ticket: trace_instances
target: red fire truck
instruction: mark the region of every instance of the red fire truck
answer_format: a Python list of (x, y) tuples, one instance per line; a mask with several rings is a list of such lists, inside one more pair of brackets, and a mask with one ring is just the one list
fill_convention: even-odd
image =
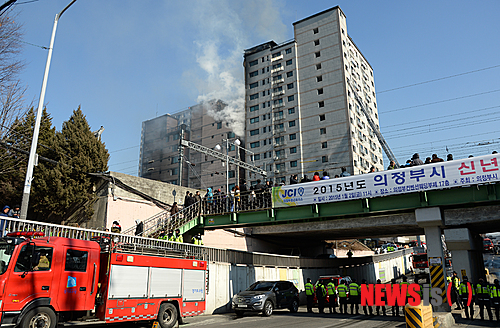
[(423, 252), (419, 253), (416, 253), (412, 254), (412, 262), (414, 274), (414, 280), (416, 284), (421, 279), (425, 279), (427, 283), (430, 281), (430, 274), (427, 253)]
[(177, 254), (164, 252), (163, 256), (143, 248), (129, 247), (125, 244), (114, 243), (110, 238), (101, 237), (94, 241), (57, 237), (42, 237), (43, 233), (25, 232), (17, 232), (0, 239), (0, 301), (1, 327), (18, 326), (22, 328), (33, 328), (37, 327), (54, 328), (58, 322), (82, 321), (108, 323), (139, 321), (157, 321), (162, 328), (172, 327), (184, 317), (198, 315), (205, 311), (205, 301), (207, 262), (202, 260), (183, 258)]

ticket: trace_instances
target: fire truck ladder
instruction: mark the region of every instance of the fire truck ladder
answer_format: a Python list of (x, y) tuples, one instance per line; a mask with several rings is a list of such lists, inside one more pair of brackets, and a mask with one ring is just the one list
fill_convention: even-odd
[(187, 140), (181, 139), (180, 143), (181, 147), (186, 147), (188, 148), (224, 161), (228, 160), (229, 164), (234, 164), (245, 169), (250, 171), (261, 175), (265, 177), (267, 176), (267, 172), (249, 163), (230, 157), (212, 149), (195, 143)]
[(101, 249), (106, 252), (110, 250), (109, 242), (112, 240), (118, 251), (128, 253), (164, 256), (191, 256), (201, 259), (206, 259), (206, 251), (204, 246), (173, 242), (161, 239), (138, 236), (121, 233), (114, 233), (98, 230), (73, 227), (41, 222), (25, 220), (7, 217), (2, 217), (1, 220), (4, 221), (4, 234), (10, 232), (41, 232), (47, 237), (61, 237), (92, 241), (98, 241), (101, 245)]
[(378, 140), (387, 156), (390, 161), (394, 161), (397, 168), (401, 167), (400, 166), (395, 156), (390, 148), (388, 144), (382, 135), (379, 129), (373, 120), (370, 116), (357, 92), (358, 92), (358, 88), (353, 86), (350, 80), (347, 78), (347, 82), (353, 92), (355, 98), (366, 118), (368, 123), (375, 134), (377, 136)]

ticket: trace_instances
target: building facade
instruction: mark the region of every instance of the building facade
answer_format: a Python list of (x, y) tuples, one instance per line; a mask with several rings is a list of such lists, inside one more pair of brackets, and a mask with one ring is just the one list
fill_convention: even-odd
[[(265, 169), (274, 182), (288, 181), (288, 177), (295, 174), (312, 178), (313, 173), (326, 171), (331, 177), (341, 173), (342, 166), (351, 174), (368, 173), (371, 167), (383, 171), (383, 160), (382, 149), (365, 116), (355, 99), (351, 85), (362, 99), (365, 107), (378, 128), (378, 114), (376, 104), (373, 69), (347, 33), (346, 17), (342, 10), (337, 6), (294, 23), (294, 39), (280, 44), (270, 41), (245, 50), (244, 59), (246, 96), (245, 103), (246, 147), (254, 152), (255, 165)], [(256, 178), (250, 174), (249, 178), (254, 184)]]
[[(211, 188), (226, 193), (226, 183), (230, 190), (236, 185), (237, 177), (243, 177), (243, 172), (232, 165), (227, 169), (226, 162), (189, 149), (184, 149), (182, 158), (179, 153), (180, 139), (182, 138), (214, 150), (217, 145), (221, 145), (221, 152), (235, 158), (241, 155), (236, 151), (237, 147), (232, 143), (237, 139), (227, 122), (215, 120), (208, 111), (216, 112), (222, 109), (226, 104), (219, 100), (196, 105), (182, 111), (172, 114), (166, 114), (150, 120), (143, 122), (142, 126), (139, 176), (146, 178), (197, 189)], [(230, 140), (229, 144), (224, 140)]]

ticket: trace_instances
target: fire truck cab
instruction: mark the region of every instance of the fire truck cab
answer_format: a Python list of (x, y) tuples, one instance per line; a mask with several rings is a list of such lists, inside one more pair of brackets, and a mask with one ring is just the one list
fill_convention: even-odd
[(120, 251), (120, 247), (109, 245), (105, 251), (98, 242), (58, 237), (24, 238), (11, 232), (8, 237), (0, 238), (0, 307), (1, 327), (13, 327), (32, 328), (39, 327), (54, 328), (58, 322), (68, 322), (74, 320), (100, 322), (104, 323), (149, 320), (157, 320), (162, 328), (172, 327), (184, 316), (196, 315), (204, 312), (205, 304), (206, 262), (199, 260), (129, 253)]

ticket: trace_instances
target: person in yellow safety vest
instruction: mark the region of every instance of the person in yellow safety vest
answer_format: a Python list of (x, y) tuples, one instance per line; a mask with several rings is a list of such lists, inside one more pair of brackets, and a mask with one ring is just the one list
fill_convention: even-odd
[[(373, 315), (373, 310), (372, 306), (366, 305), (364, 307), (363, 305), (363, 310), (365, 315)], [(362, 285), (367, 285), (367, 283), (366, 279), (362, 279)]]
[(457, 305), (456, 310), (461, 310), (462, 307), (459, 295), (458, 290), (460, 284), (460, 280), (458, 276), (456, 271), (454, 271), (452, 276), (451, 279), (452, 286), (451, 291), (451, 296), (452, 302), (456, 302)]
[(327, 287), (328, 301), (329, 309), (330, 313), (336, 313), (337, 300), (336, 293), (336, 289), (333, 278), (332, 278), (328, 284)]
[(183, 237), (181, 233), (180, 234), (180, 229), (176, 229), (174, 234), (169, 239), (169, 240), (180, 243), (183, 243)]
[(485, 306), (488, 313), (489, 318), (491, 321), (493, 320), (490, 305), (490, 286), (485, 282), (483, 278), (480, 278), (478, 283), (476, 286), (476, 290), (477, 304), (479, 305), (480, 311), (480, 316), (481, 320), (484, 320), (484, 308)]
[[(386, 310), (385, 306), (376, 306), (376, 311), (377, 315), (380, 315), (380, 307), (382, 308), (383, 316), (386, 316)], [(385, 289), (384, 287), (382, 290), (384, 294), (383, 298), (382, 296), (382, 301), (386, 302)], [(381, 284), (381, 280), (379, 278), (377, 281), (377, 284)]]
[(347, 314), (348, 293), (348, 288), (346, 285), (344, 280), (341, 280), (339, 285), (337, 287), (337, 292), (339, 300), (339, 311), (342, 315), (342, 313)]
[(400, 288), (401, 290), (403, 285), (407, 285), (406, 297), (405, 298), (405, 303), (402, 307), (402, 311), (404, 315), (405, 312), (404, 308), (407, 303), (408, 303), (408, 299), (410, 295), (408, 291), (409, 285), (410, 285), (407, 280), (407, 276), (405, 275), (403, 275), (402, 278), (402, 282), (400, 284)]
[(203, 243), (202, 238), (200, 233), (197, 234), (192, 237), (192, 240), (193, 244), (198, 245), (203, 245)]
[(474, 305), (473, 298), (475, 294), (475, 290), (471, 284), (472, 296), (470, 306), (467, 306), (469, 299), (468, 281), (468, 277), (464, 275), (463, 280), (463, 281), (459, 286), (458, 290), (459, 294), (465, 313), (466, 319), (470, 319), (469, 318), (473, 319), (474, 315)]
[[(392, 306), (392, 316), (399, 316), (399, 305), (398, 307), (396, 303), (395, 306)], [(395, 278), (391, 279), (391, 288), (393, 292), (394, 290), (394, 285), (398, 284), (397, 283)]]
[(360, 286), (356, 283), (356, 279), (353, 279), (352, 283), (349, 284), (349, 298), (351, 305), (351, 314), (354, 314), (354, 309), (356, 310), (355, 314), (359, 314), (359, 306), (361, 298), (360, 295)]
[(494, 279), (494, 283), (490, 288), (490, 294), (493, 308), (494, 308), (496, 318), (497, 322), (500, 322), (500, 316), (499, 318), (500, 310), (500, 284), (498, 279)]
[(390, 244), (387, 248), (387, 252), (391, 252), (395, 251), (395, 248), (391, 245)]
[(307, 299), (307, 312), (309, 313), (313, 313), (312, 306), (313, 308), (314, 296), (314, 287), (312, 283), (310, 278), (307, 278), (307, 282), (304, 286), (305, 288), (305, 292)]
[(168, 240), (169, 241), (175, 241), (176, 238), (171, 230), (167, 233), (169, 234), (165, 236), (164, 239)]
[(327, 291), (325, 287), (322, 283), (320, 279), (316, 285), (316, 297), (317, 297), (319, 313), (322, 314), (324, 313), (325, 302), (326, 300)]

